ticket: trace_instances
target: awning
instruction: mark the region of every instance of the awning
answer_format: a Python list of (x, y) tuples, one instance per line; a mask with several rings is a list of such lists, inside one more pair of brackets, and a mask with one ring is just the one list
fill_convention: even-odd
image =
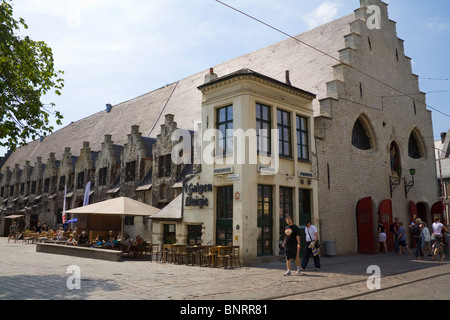
[(65, 211), (66, 213), (73, 214), (95, 214), (112, 215), (135, 216), (150, 216), (158, 212), (160, 209), (154, 207), (138, 201), (125, 197), (118, 197), (120, 198), (115, 198), (73, 209)]
[(157, 213), (151, 216), (152, 217), (149, 218), (159, 220), (157, 219), (166, 220), (164, 219), (173, 220), (177, 220), (182, 219), (182, 213), (181, 215), (182, 205), (182, 194), (181, 194), (178, 196), (166, 206)]
[(149, 190), (152, 186), (152, 184), (145, 184), (147, 185), (142, 185), (137, 188), (136, 191), (144, 191)]
[(24, 217), (24, 215), (9, 215), (11, 216), (6, 216), (3, 218), (8, 219), (14, 219), (22, 217)]

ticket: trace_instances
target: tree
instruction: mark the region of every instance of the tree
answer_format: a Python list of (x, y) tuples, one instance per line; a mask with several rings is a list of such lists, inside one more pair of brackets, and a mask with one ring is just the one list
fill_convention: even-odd
[(54, 90), (55, 95), (61, 95), (61, 90), (64, 86), (64, 81), (61, 77), (64, 71), (54, 71), (54, 63), (52, 51), (43, 41), (33, 41), (27, 36), (17, 35), (21, 26), (25, 29), (29, 28), (21, 17), (18, 21), (13, 18), (13, 9), (10, 3), (13, 0), (0, 0), (0, 118), (0, 146), (6, 146), (13, 150), (19, 145), (25, 145), (30, 138), (34, 140), (40, 136), (45, 136), (54, 131), (50, 121), (51, 116), (55, 117), (57, 125), (61, 125), (62, 114), (57, 111), (50, 111), (56, 105), (52, 103), (46, 105), (41, 102), (41, 97)]

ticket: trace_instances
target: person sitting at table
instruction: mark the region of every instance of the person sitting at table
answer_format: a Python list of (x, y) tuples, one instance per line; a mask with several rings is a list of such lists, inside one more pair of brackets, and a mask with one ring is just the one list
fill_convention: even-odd
[(62, 226), (56, 233), (56, 238), (57, 240), (61, 240), (63, 239), (63, 235), (64, 231), (63, 232)]
[(113, 231), (111, 230), (110, 230), (108, 235), (105, 241), (105, 245), (108, 246), (114, 247), (114, 239), (115, 239), (113, 235)]
[(137, 235), (135, 243), (135, 245), (140, 245), (144, 243), (144, 242), (141, 236), (139, 235)]
[(103, 246), (105, 243), (105, 241), (104, 241), (102, 236), (100, 235), (98, 235), (94, 242), (92, 247), (96, 247)]
[(47, 232), (48, 230), (48, 226), (47, 228), (46, 222), (44, 222), (41, 228), (42, 233), (43, 232)]
[(74, 238), (72, 233), (71, 235), (70, 233), (69, 238), (66, 242), (66, 245), (76, 245), (77, 243)]
[(133, 240), (132, 240), (128, 234), (125, 235), (125, 240), (124, 240), (122, 245), (122, 249), (124, 253), (131, 253), (132, 251)]
[(42, 229), (42, 227), (39, 221), (35, 227), (34, 225), (34, 229), (36, 233), (41, 233)]
[(77, 244), (80, 245), (84, 245), (88, 244), (89, 240), (89, 239), (85, 231), (82, 231), (82, 234), (79, 236)]

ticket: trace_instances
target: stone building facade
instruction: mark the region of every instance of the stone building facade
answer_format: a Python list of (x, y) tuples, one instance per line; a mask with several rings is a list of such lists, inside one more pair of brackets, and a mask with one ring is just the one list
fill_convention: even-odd
[[(214, 69), (219, 78), (245, 68), (279, 81), (285, 82), (285, 71), (289, 69), (290, 83), (294, 86), (315, 94), (317, 98), (313, 102), (315, 159), (312, 165), (317, 168), (318, 202), (317, 226), (322, 241), (336, 241), (337, 254), (373, 253), (377, 244), (376, 229), (378, 219), (387, 226), (396, 215), (406, 224), (417, 216), (430, 223), (433, 216), (440, 214), (443, 206), (439, 206), (431, 115), (426, 106), (425, 94), (420, 91), (418, 77), (413, 72), (410, 59), (404, 51), (403, 40), (398, 38), (395, 22), (389, 18), (386, 3), (379, 0), (360, 0), (360, 6), (351, 14), (325, 24), (304, 33), (218, 65)], [(191, 76), (115, 106), (108, 106), (106, 112), (99, 112), (59, 130), (42, 140), (34, 141), (3, 158), (0, 199), (2, 208), (0, 232), (6, 230), (6, 215), (26, 212), (26, 226), (47, 218), (49, 223), (56, 223), (64, 198), (60, 180), (63, 175), (68, 188), (68, 209), (82, 204), (84, 188), (77, 188), (77, 182), (83, 175), (84, 183), (91, 180), (91, 203), (111, 197), (126, 195), (160, 208), (180, 207), (171, 201), (183, 196), (182, 183), (194, 170), (194, 166), (179, 166), (167, 161), (170, 151), (180, 140), (170, 138), (176, 127), (197, 131), (196, 122), (202, 120), (202, 93), (196, 88), (204, 84), (205, 70)], [(368, 9), (372, 4), (380, 8), (379, 27), (368, 26), (373, 14)], [(55, 183), (57, 188), (44, 193), (46, 184), (51, 189)], [(200, 239), (205, 236), (208, 231), (200, 229)], [(295, 212), (295, 221), (299, 221), (300, 212)], [(213, 118), (207, 118), (207, 123), (214, 123)], [(70, 153), (80, 149), (76, 157)], [(55, 181), (55, 169), (58, 173)]]

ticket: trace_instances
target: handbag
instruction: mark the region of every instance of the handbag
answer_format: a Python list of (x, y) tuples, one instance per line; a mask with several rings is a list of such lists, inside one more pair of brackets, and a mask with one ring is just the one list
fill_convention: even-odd
[[(317, 249), (320, 248), (320, 244), (318, 238), (316, 241), (315, 239), (315, 243), (314, 247)], [(310, 234), (308, 229), (306, 228), (307, 231), (309, 235), (311, 240), (312, 240), (312, 238)]]

